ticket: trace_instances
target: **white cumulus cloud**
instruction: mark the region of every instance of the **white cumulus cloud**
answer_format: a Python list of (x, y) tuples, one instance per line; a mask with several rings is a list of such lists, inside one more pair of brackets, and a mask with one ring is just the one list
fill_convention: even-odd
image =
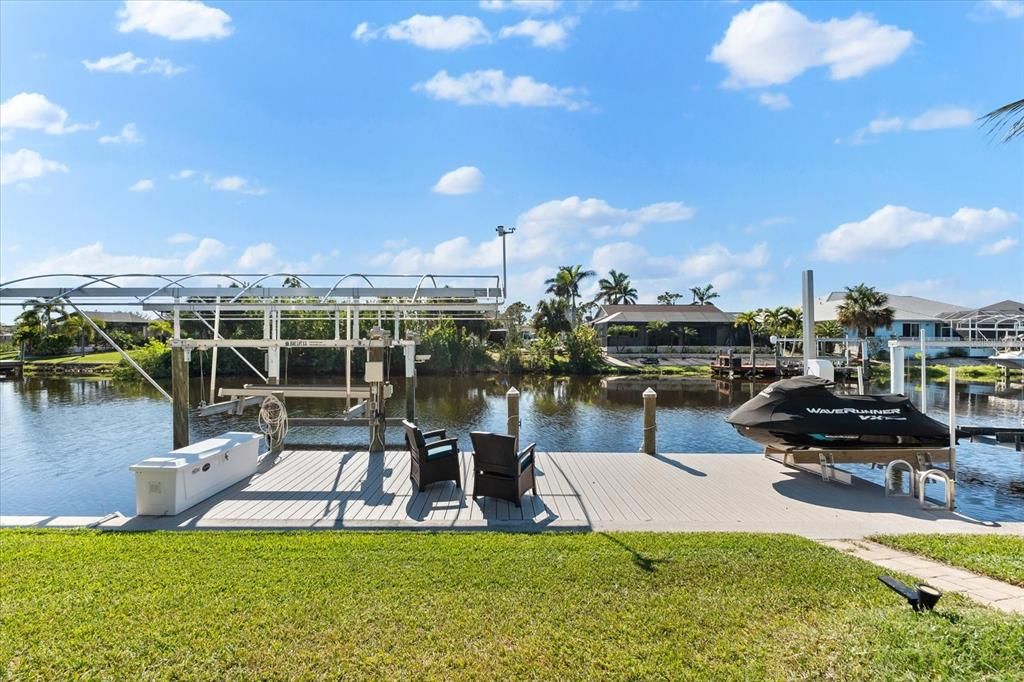
[(461, 105), (481, 105), (543, 107), (561, 107), (571, 111), (579, 110), (587, 105), (579, 89), (570, 87), (559, 87), (536, 81), (530, 76), (507, 77), (502, 70), (491, 69), (475, 71), (452, 77), (443, 69), (427, 81), (415, 84), (412, 90), (424, 92), (435, 99), (455, 102)]
[(871, 255), (900, 249), (916, 243), (933, 242), (951, 244), (971, 241), (990, 233), (997, 232), (1019, 222), (1019, 218), (1015, 213), (998, 208), (988, 210), (965, 207), (958, 210), (950, 217), (936, 216), (913, 210), (904, 206), (886, 205), (862, 221), (843, 224), (819, 237), (817, 241), (817, 255), (827, 261), (850, 261)]
[(476, 166), (464, 166), (444, 174), (431, 190), (436, 193), (452, 195), (459, 195), (472, 193), (476, 191), (483, 185), (484, 175)]
[(210, 180), (214, 190), (222, 191), (235, 192), (256, 196), (262, 195), (266, 193), (266, 189), (253, 187), (245, 177), (235, 175), (222, 177), (216, 180)]
[(0, 104), (0, 128), (12, 130), (19, 129), (40, 130), (48, 134), (58, 135), (97, 128), (98, 124), (67, 124), (68, 114), (63, 108), (51, 102), (43, 94), (22, 92)]
[(882, 117), (871, 120), (868, 125), (857, 130), (846, 139), (838, 139), (837, 142), (847, 142), (851, 144), (860, 144), (875, 141), (879, 135), (907, 130), (915, 132), (967, 127), (973, 125), (977, 119), (977, 114), (969, 109), (953, 106), (945, 106), (929, 109), (918, 115), (910, 118), (895, 116)]
[(167, 238), (167, 242), (171, 244), (182, 244), (194, 242), (197, 238), (195, 236), (189, 233), (182, 232), (178, 232)]
[(908, 129), (918, 131), (965, 127), (971, 126), (977, 119), (977, 115), (969, 109), (954, 107), (943, 107), (928, 110), (910, 120), (907, 125)]
[(20, 149), (15, 152), (0, 156), (0, 185), (5, 185), (20, 181), (28, 180), (40, 177), (48, 173), (57, 172), (68, 172), (68, 167), (62, 163), (45, 159), (37, 152), (27, 149)]
[(152, 190), (155, 186), (154, 180), (146, 178), (147, 179), (141, 179), (134, 183), (129, 189), (131, 192), (147, 192)]
[(533, 46), (545, 48), (560, 48), (564, 47), (569, 35), (570, 31), (578, 25), (579, 21), (578, 17), (567, 17), (559, 20), (543, 21), (532, 19), (526, 19), (515, 25), (503, 27), (499, 33), (499, 37), (503, 39), (511, 37), (522, 37), (530, 39)]
[(231, 18), (224, 10), (209, 6), (197, 0), (126, 0), (122, 8), (117, 11), (118, 30), (123, 33), (139, 30), (173, 40), (204, 40), (225, 38), (232, 33)]
[(913, 32), (893, 26), (881, 24), (868, 14), (858, 13), (846, 19), (833, 18), (827, 21), (814, 21), (783, 2), (763, 2), (740, 12), (733, 17), (722, 39), (713, 49), (708, 59), (725, 67), (730, 72), (723, 85), (734, 88), (771, 86), (787, 83), (811, 68), (827, 67), (833, 81), (861, 76), (872, 70), (895, 62), (913, 42)]
[(170, 180), (183, 180), (188, 179), (192, 177), (196, 174), (196, 171), (191, 169), (183, 169), (169, 176)]
[(531, 13), (543, 14), (552, 12), (560, 6), (561, 2), (558, 0), (481, 0), (479, 4), (480, 8), (487, 11), (500, 12), (511, 10), (525, 11)]
[(792, 107), (792, 103), (786, 94), (773, 92), (763, 92), (758, 95), (758, 103), (765, 107), (777, 111), (788, 109)]
[(119, 134), (102, 136), (98, 139), (101, 144), (135, 144), (140, 143), (144, 140), (138, 135), (137, 126), (133, 123), (127, 123), (122, 129)]
[(113, 274), (151, 272), (162, 273), (195, 272), (202, 266), (216, 259), (226, 252), (226, 247), (216, 239), (204, 238), (188, 253), (178, 256), (163, 255), (159, 256), (113, 253), (106, 250), (102, 242), (97, 242), (52, 255), (36, 258), (16, 270), (18, 276), (67, 272), (99, 272)]
[(1006, 237), (999, 240), (983, 246), (977, 251), (978, 255), (985, 256), (992, 256), (1004, 253), (1014, 248), (1019, 242), (1018, 238), (1010, 237)]
[(734, 251), (716, 241), (682, 256), (652, 254), (644, 247), (629, 240), (597, 246), (588, 265), (602, 275), (612, 269), (630, 274), (633, 285), (641, 293), (641, 300), (653, 302), (656, 295), (663, 291), (685, 291), (693, 284), (711, 282), (718, 290), (734, 290), (749, 279), (761, 286), (769, 274), (760, 270), (768, 265), (770, 253), (767, 243), (762, 242), (755, 244), (746, 251)]
[(268, 242), (263, 242), (246, 248), (238, 261), (239, 268), (248, 269), (257, 269), (268, 264), (275, 258), (277, 251), (275, 246)]
[(1013, 19), (1024, 17), (1024, 1), (1020, 0), (984, 0), (981, 4), (982, 10), (989, 14), (998, 14), (1006, 18)]
[(172, 61), (161, 58), (148, 59), (135, 56), (131, 51), (108, 57), (103, 57), (95, 61), (83, 60), (83, 64), (87, 70), (94, 71), (118, 73), (137, 73), (142, 74), (157, 73), (168, 77), (176, 75), (186, 70), (186, 68), (175, 65)]
[[(618, 208), (601, 199), (573, 197), (543, 202), (520, 214), (515, 223), (517, 230), (509, 245), (508, 256), (510, 262), (533, 263), (563, 256), (569, 248), (577, 246), (583, 237), (604, 238), (622, 235), (635, 235), (648, 225), (683, 222), (693, 217), (694, 209), (680, 202), (659, 202), (633, 209)], [(495, 237), (476, 243), (464, 235), (443, 241), (430, 248), (411, 246), (378, 254), (372, 265), (403, 272), (450, 271), (464, 269), (469, 262), (477, 269), (495, 267), (501, 264), (501, 239)]]
[(401, 21), (388, 25), (376, 28), (365, 22), (360, 23), (352, 33), (353, 38), (364, 42), (375, 39), (383, 39), (406, 42), (422, 48), (434, 50), (456, 50), (479, 44), (490, 42), (491, 36), (480, 19), (462, 15), (446, 17), (434, 15), (429, 16), (417, 14)]

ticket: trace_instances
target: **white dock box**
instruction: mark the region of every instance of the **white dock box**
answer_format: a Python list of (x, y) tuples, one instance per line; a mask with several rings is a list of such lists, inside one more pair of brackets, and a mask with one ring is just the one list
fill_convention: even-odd
[(817, 359), (809, 359), (807, 362), (807, 374), (825, 379), (831, 381), (835, 381), (835, 371), (833, 363), (827, 360)]
[(256, 473), (262, 434), (246, 432), (229, 432), (173, 451), (164, 456), (152, 457), (130, 466), (136, 477), (136, 514), (141, 515), (176, 515), (228, 487)]

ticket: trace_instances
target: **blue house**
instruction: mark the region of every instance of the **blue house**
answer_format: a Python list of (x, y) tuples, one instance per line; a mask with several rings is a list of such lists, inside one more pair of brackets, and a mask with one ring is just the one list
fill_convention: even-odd
[[(872, 336), (884, 342), (893, 339), (918, 339), (922, 330), (929, 340), (940, 339), (957, 339), (961, 338), (950, 318), (969, 309), (963, 306), (912, 296), (888, 294), (888, 305), (895, 311), (893, 324), (889, 327), (879, 327), (873, 330)], [(815, 321), (837, 320), (837, 309), (845, 299), (845, 292), (838, 291), (816, 299), (815, 306)], [(853, 339), (858, 338), (858, 332), (847, 329), (846, 338)], [(943, 352), (944, 348), (932, 346), (930, 352)]]

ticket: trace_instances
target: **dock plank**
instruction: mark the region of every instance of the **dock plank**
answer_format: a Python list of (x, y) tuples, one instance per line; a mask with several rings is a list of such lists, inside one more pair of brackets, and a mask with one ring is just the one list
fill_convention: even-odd
[[(920, 509), (912, 499), (886, 498), (879, 486), (856, 479), (853, 486), (839, 486), (756, 455), (537, 452), (537, 495), (524, 495), (521, 508), (487, 496), (475, 501), (471, 453), (459, 455), (464, 487), (459, 492), (451, 482), (433, 484), (420, 494), (409, 479), (409, 452), (395, 449), (373, 457), (365, 451), (321, 450), (285, 450), (272, 462), (265, 462), (258, 473), (176, 517), (140, 517), (107, 520), (100, 527), (125, 529), (346, 527), (361, 528), (423, 527), (428, 528), (589, 528), (601, 530), (733, 530), (794, 533), (819, 538), (860, 537), (877, 533), (910, 532), (979, 532), (990, 528), (945, 512)], [(1024, 524), (1003, 522), (998, 532), (1024, 533)]]

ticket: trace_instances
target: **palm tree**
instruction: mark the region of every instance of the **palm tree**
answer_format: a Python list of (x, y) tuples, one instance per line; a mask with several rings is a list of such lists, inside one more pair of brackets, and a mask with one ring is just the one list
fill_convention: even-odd
[(674, 338), (675, 334), (670, 328), (667, 322), (663, 320), (654, 320), (647, 323), (646, 327), (648, 338), (648, 342), (655, 346), (660, 345), (672, 345), (670, 344), (659, 344), (658, 341), (671, 340)]
[(979, 119), (984, 127), (988, 128), (990, 133), (996, 135), (1003, 134), (1002, 142), (1007, 142), (1019, 136), (1024, 134), (1024, 98), (998, 108), (986, 114)]
[(23, 307), (30, 308), (26, 312), (32, 314), (37, 318), (44, 329), (46, 335), (52, 334), (52, 327), (54, 322), (62, 322), (67, 318), (67, 314), (63, 304), (54, 302), (50, 300), (38, 299), (34, 299), (27, 302)]
[(760, 323), (758, 311), (749, 311), (737, 315), (734, 321), (734, 326), (738, 328), (745, 326), (748, 331), (750, 343), (750, 355), (752, 372), (755, 359), (754, 354), (755, 332)]
[[(845, 331), (843, 327), (837, 320), (824, 320), (815, 323), (815, 333), (818, 338), (843, 338)], [(834, 350), (835, 344), (829, 344), (829, 350)]]
[(887, 328), (891, 327), (895, 312), (893, 308), (888, 306), (888, 296), (862, 283), (851, 287), (845, 287), (845, 299), (837, 308), (837, 321), (846, 328), (854, 330), (863, 338), (871, 336), (874, 329), (883, 326)]
[(46, 336), (45, 330), (38, 316), (33, 314), (31, 310), (26, 310), (15, 319), (16, 325), (11, 339), (20, 347), (22, 360), (26, 355), (26, 351), (31, 349)]
[(594, 320), (598, 305), (594, 300), (580, 303), (577, 310), (584, 321), (589, 321)]
[(160, 340), (167, 340), (173, 333), (173, 324), (169, 321), (162, 319), (154, 319), (147, 324), (148, 332)]
[(796, 337), (802, 335), (803, 319), (803, 313), (801, 309), (787, 306), (781, 306), (780, 309), (783, 322), (782, 331), (789, 336)]
[(596, 276), (596, 272), (592, 270), (583, 270), (582, 265), (561, 266), (555, 276), (545, 281), (548, 286), (546, 292), (567, 300), (570, 304), (570, 318), (575, 324), (576, 301), (580, 294), (580, 286), (585, 279)]
[(761, 324), (765, 331), (778, 336), (786, 328), (786, 320), (783, 305), (772, 309), (765, 309), (761, 314)]
[[(96, 338), (96, 333), (94, 327), (87, 322), (80, 314), (76, 313), (68, 317), (61, 326), (61, 333), (70, 338), (77, 338), (80, 349), (82, 349), (82, 354), (87, 343), (94, 343)], [(101, 320), (93, 320), (97, 327), (104, 328), (106, 324)]]
[(660, 304), (671, 305), (675, 305), (678, 300), (683, 296), (678, 293), (674, 293), (666, 291), (662, 294), (657, 296), (657, 302)]
[(711, 300), (720, 297), (718, 293), (714, 291), (714, 286), (710, 283), (703, 287), (693, 287), (689, 289), (693, 297), (693, 304), (705, 305), (709, 305)]
[(608, 278), (603, 278), (598, 281), (599, 292), (596, 300), (602, 300), (609, 304), (635, 304), (638, 296), (636, 289), (632, 287), (628, 274), (610, 270)]
[(567, 314), (568, 305), (565, 299), (559, 298), (554, 298), (547, 300), (542, 300), (537, 303), (532, 319), (532, 323), (535, 330), (539, 331), (543, 330), (551, 334), (556, 334), (560, 332), (569, 331), (571, 327)]

